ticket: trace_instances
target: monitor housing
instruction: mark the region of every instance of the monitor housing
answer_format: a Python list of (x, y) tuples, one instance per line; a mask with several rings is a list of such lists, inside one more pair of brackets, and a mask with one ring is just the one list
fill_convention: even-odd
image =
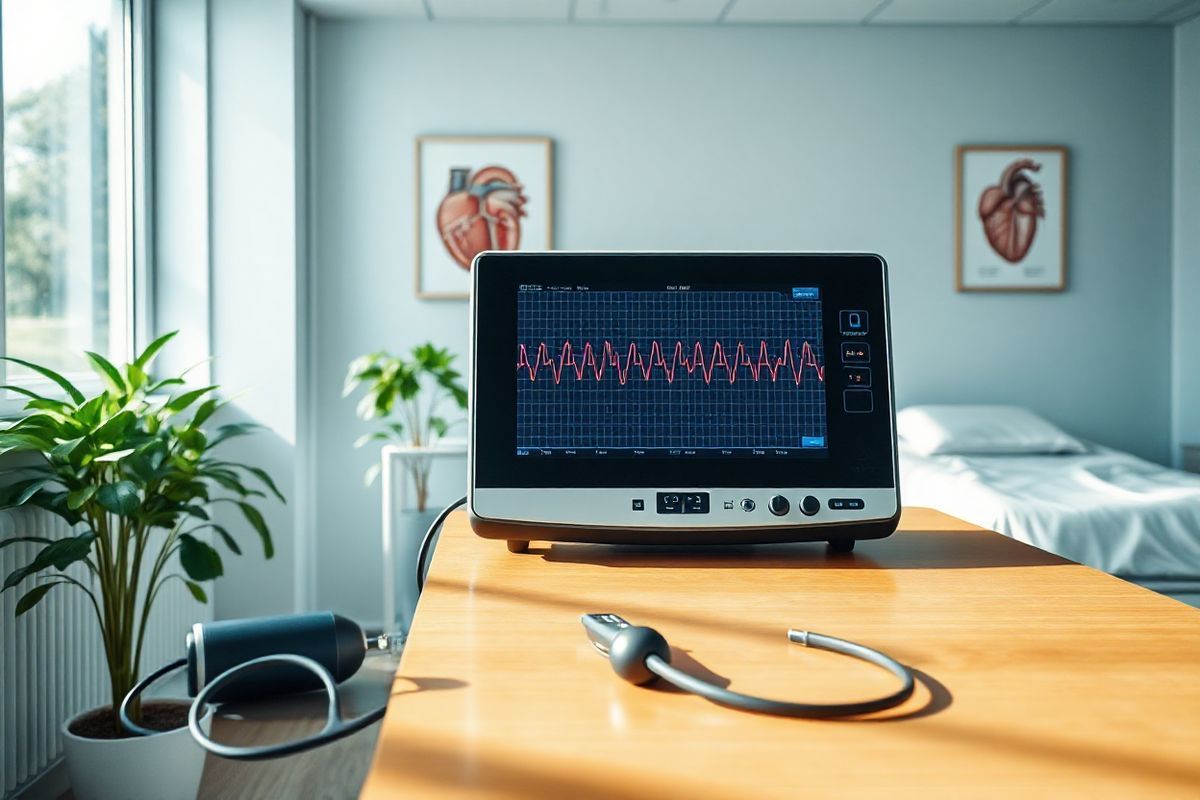
[(470, 314), (469, 511), (474, 532), (520, 549), (531, 540), (663, 544), (828, 541), (847, 550), (856, 539), (882, 538), (894, 531), (900, 517), (886, 264), (879, 255), (816, 253), (673, 253), (485, 252), (474, 259)]

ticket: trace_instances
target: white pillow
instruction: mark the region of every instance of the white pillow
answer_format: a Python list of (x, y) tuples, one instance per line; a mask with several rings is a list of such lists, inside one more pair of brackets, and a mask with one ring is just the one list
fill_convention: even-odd
[(1081, 442), (1027, 409), (1018, 406), (988, 405), (925, 405), (908, 407), (897, 413), (897, 430), (907, 448), (921, 455), (946, 454), (1018, 454), (1041, 453), (1081, 453), (1087, 450)]

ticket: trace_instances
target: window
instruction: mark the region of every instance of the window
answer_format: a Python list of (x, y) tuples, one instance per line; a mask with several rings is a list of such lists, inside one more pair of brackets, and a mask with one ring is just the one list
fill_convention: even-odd
[[(82, 351), (94, 350), (117, 361), (127, 359), (132, 328), (131, 187), (131, 74), (128, 42), (131, 16), (125, 0), (0, 0), (0, 83), (3, 95), (3, 268), (2, 341), (4, 354), (40, 363), (68, 374), (86, 371)], [(15, 364), (3, 362), (5, 383), (31, 383), (40, 376)]]

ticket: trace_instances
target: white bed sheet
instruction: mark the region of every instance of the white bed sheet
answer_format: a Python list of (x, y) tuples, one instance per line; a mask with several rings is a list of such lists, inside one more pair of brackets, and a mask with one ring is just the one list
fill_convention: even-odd
[(1103, 571), (1129, 577), (1195, 578), (1200, 575), (1200, 476), (1169, 469), (1124, 452), (1093, 445), (1082, 455), (920, 456), (900, 444), (901, 496), (905, 505), (928, 506)]

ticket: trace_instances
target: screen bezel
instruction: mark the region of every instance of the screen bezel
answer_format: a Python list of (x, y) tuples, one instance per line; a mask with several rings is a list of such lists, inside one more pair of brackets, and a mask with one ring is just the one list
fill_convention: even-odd
[[(486, 253), (478, 256), (473, 267), (470, 425), (472, 486), (480, 488), (554, 488), (696, 486), (754, 487), (763, 486), (895, 488), (897, 482), (885, 261), (874, 254), (702, 253)], [(813, 286), (821, 287), (827, 375), (826, 396), (829, 456), (820, 459), (731, 456), (727, 458), (658, 457), (564, 458), (521, 457), (516, 454), (516, 372), (511, 368), (517, 340), (516, 293), (520, 284), (560, 285), (566, 282), (610, 285), (625, 280), (636, 286), (687, 284), (740, 287), (747, 284)], [(865, 309), (873, 322), (864, 340), (871, 346), (875, 413), (850, 415), (842, 410), (843, 370), (840, 358), (830, 362), (841, 346), (840, 309)]]

